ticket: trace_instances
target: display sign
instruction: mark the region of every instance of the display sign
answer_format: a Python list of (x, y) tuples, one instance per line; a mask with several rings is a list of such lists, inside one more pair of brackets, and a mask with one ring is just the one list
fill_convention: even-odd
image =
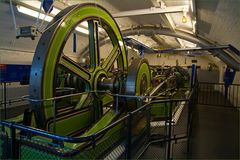
[(20, 84), (29, 84), (29, 80), (31, 65), (24, 65), (6, 64), (0, 64), (0, 81), (1, 83), (6, 82), (8, 83), (13, 82), (20, 82)]

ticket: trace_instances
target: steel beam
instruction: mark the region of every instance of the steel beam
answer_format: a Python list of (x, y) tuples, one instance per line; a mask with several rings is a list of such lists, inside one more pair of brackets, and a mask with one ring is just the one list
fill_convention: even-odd
[(118, 18), (134, 16), (147, 15), (159, 14), (172, 13), (187, 11), (188, 11), (188, 6), (186, 5), (182, 5), (184, 6), (171, 6), (164, 8), (157, 7), (153, 7), (146, 9), (140, 9), (136, 10), (124, 11), (113, 14), (111, 15), (115, 18)]
[(138, 27), (127, 29), (128, 30), (123, 30), (122, 33), (123, 37), (125, 37), (133, 35), (141, 35), (150, 36), (150, 37), (154, 35), (164, 35), (173, 37), (182, 39), (196, 44), (200, 46), (208, 46), (209, 44), (209, 43), (203, 40), (202, 40), (195, 36), (191, 34), (185, 32), (179, 31), (174, 31), (170, 29), (166, 28), (152, 27), (148, 26), (144, 26), (142, 27)]
[[(123, 38), (124, 37), (125, 37), (133, 35), (143, 35), (152, 37), (154, 35), (165, 35), (183, 39), (184, 40), (194, 43), (201, 47), (207, 47), (212, 44), (196, 36), (185, 32), (179, 31), (173, 31), (170, 29), (166, 29), (154, 27), (147, 27), (143, 26), (145, 27), (140, 27), (132, 28), (125, 30), (122, 31)], [(216, 50), (212, 50), (208, 51), (211, 52), (213, 56), (215, 56), (222, 60), (225, 63), (230, 67), (235, 70), (240, 71), (240, 64), (237, 59), (233, 58), (229, 53), (224, 51), (220, 49)], [(99, 45), (101, 46), (106, 43), (111, 41), (108, 39), (104, 39), (106, 40), (100, 40), (100, 44)], [(84, 49), (83, 55), (85, 55), (88, 51), (87, 47), (86, 49)]]
[[(159, 14), (159, 16), (163, 21), (165, 24), (166, 25), (171, 29), (174, 30), (175, 29), (175, 25), (173, 21), (169, 21), (168, 17), (166, 16), (170, 14)], [(151, 0), (152, 3), (154, 7), (166, 8), (166, 7), (165, 3), (161, 0), (162, 1)]]
[(151, 37), (153, 41), (155, 41), (159, 46), (163, 46), (165, 48), (171, 48), (172, 46), (167, 43), (166, 43), (164, 39), (160, 37), (158, 37), (155, 35)]
[(214, 50), (224, 49), (228, 49), (230, 47), (227, 45), (221, 45), (217, 46), (211, 46), (201, 47), (185, 48), (175, 48), (171, 49), (159, 50), (154, 50), (155, 53), (163, 53), (176, 52), (191, 51), (201, 51), (205, 50), (209, 51)]
[[(122, 31), (123, 38), (124, 37), (125, 37), (133, 35), (141, 35), (150, 36), (158, 34), (161, 35), (165, 35), (183, 39), (196, 44), (201, 47), (206, 47), (212, 44), (202, 39), (191, 34), (179, 31), (175, 31), (175, 32), (169, 29), (165, 29), (153, 27), (140, 27), (142, 28), (136, 27), (138, 28), (133, 28)], [(217, 50), (212, 50), (208, 51), (211, 52), (213, 56), (215, 56), (222, 60), (225, 63), (230, 67), (235, 70), (240, 71), (240, 64), (238, 60), (232, 57), (229, 53), (219, 49)]]
[[(175, 30), (176, 26), (170, 15), (166, 13), (167, 14), (161, 14), (159, 15), (168, 26), (171, 30)], [(152, 0), (152, 2), (155, 7), (159, 7), (163, 8), (163, 7), (165, 8), (166, 6), (164, 2), (162, 0), (159, 2)], [(184, 47), (182, 40), (178, 38), (175, 38), (176, 40), (180, 45), (180, 46)]]

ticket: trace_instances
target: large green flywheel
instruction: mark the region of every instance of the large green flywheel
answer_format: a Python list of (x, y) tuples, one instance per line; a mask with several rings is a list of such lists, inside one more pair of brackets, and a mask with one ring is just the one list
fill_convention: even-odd
[[(57, 78), (60, 77), (59, 70), (66, 72), (75, 76), (84, 84), (85, 91), (103, 90), (98, 86), (105, 86), (100, 82), (104, 82), (104, 79), (114, 79), (109, 72), (116, 61), (118, 69), (125, 73), (127, 72), (127, 60), (125, 48), (123, 44), (123, 40), (119, 29), (113, 18), (105, 9), (95, 4), (85, 4), (83, 5), (75, 5), (67, 8), (59, 13), (48, 26), (46, 30), (42, 35), (37, 46), (32, 65), (30, 81), (30, 95), (32, 99), (42, 100), (51, 98), (57, 95), (56, 89), (58, 86)], [(82, 21), (87, 21), (89, 34), (89, 52), (90, 64), (88, 69), (78, 64), (63, 53), (63, 49), (69, 36)], [(46, 129), (47, 121), (54, 116), (53, 106), (51, 101), (44, 101), (40, 102), (32, 102), (32, 107), (31, 107), (36, 119), (36, 124), (38, 128)], [(112, 42), (113, 48), (112, 50), (103, 63), (100, 63), (99, 47), (98, 40), (98, 27), (101, 26), (106, 31)], [(97, 104), (101, 102), (96, 102), (95, 106), (99, 107)]]
[(139, 98), (127, 98), (127, 100), (128, 110), (131, 111), (142, 105), (143, 105), (143, 103), (142, 99), (138, 99), (142, 96), (146, 96), (149, 92), (152, 86), (151, 87), (151, 82), (152, 82), (150, 70), (149, 65), (147, 60), (143, 58), (136, 58), (138, 59), (134, 59), (129, 67), (128, 72), (128, 76), (127, 76), (125, 93), (126, 95), (139, 96)]
[[(103, 8), (96, 4), (87, 3), (68, 7), (55, 16), (43, 32), (36, 49), (32, 64), (30, 79), (29, 95), (22, 98), (31, 102), (30, 107), (25, 110), (23, 114), (5, 121), (1, 121), (2, 135), (0, 141), (1, 158), (38, 159), (116, 159), (136, 157), (152, 138), (152, 128), (159, 130), (163, 125), (152, 125), (155, 120), (159, 124), (174, 117), (179, 108), (183, 111), (184, 103), (180, 102), (172, 103), (172, 98), (190, 98), (187, 89), (181, 88), (188, 75), (182, 76), (174, 70), (165, 73), (165, 68), (159, 69), (159, 66), (150, 66), (147, 60), (139, 55), (131, 55), (127, 58), (126, 48), (119, 27), (111, 15)], [(128, 66), (127, 59), (131, 60)], [(136, 47), (135, 43), (132, 47)]]

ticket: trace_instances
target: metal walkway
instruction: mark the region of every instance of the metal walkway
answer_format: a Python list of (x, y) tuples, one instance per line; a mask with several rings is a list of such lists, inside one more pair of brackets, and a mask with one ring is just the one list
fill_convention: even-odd
[[(172, 130), (172, 134), (171, 132), (172, 137), (170, 149), (169, 153), (168, 150), (168, 144), (167, 140), (163, 137), (167, 138), (169, 134), (168, 132), (167, 134), (169, 128), (165, 126), (162, 127), (162, 131), (157, 130), (159, 131), (157, 132), (162, 133), (162, 136), (160, 136), (156, 139), (151, 142), (147, 148), (139, 158), (140, 159), (168, 159), (166, 158), (175, 159), (186, 159), (188, 155), (187, 147), (188, 145), (187, 133), (188, 119), (188, 114), (189, 114), (188, 110), (189, 108), (185, 105), (182, 111), (181, 112), (180, 116), (177, 121), (175, 119), (177, 118), (172, 117), (172, 121), (175, 121), (175, 123), (173, 123)], [(151, 130), (154, 131), (153, 127)], [(164, 134), (164, 130), (165, 128), (165, 132)]]
[[(239, 108), (233, 106), (232, 104), (240, 104), (238, 103), (231, 103), (227, 97), (224, 101), (225, 107), (217, 104), (222, 101), (213, 101), (211, 100), (224, 99), (224, 93), (216, 86), (219, 84), (207, 84), (208, 87), (197, 88), (199, 89), (198, 97), (193, 94), (189, 100), (169, 100), (168, 102), (164, 102), (161, 106), (165, 108), (168, 114), (160, 120), (151, 119), (150, 108), (145, 106), (129, 114), (108, 127), (110, 129), (123, 123), (123, 128), (119, 128), (116, 133), (124, 140), (119, 142), (110, 137), (110, 141), (104, 141), (104, 146), (110, 147), (113, 151), (109, 153), (104, 153), (103, 157), (107, 158), (115, 155), (116, 159), (121, 154), (120, 158), (125, 159), (137, 158), (142, 159), (200, 159), (239, 159), (239, 133)], [(98, 136), (104, 135), (107, 130), (104, 130), (95, 134), (93, 138), (84, 140), (93, 146), (93, 153), (98, 155), (101, 150), (95, 146), (95, 137)], [(21, 156), (20, 159), (30, 155), (23, 147), (28, 147), (24, 140), (29, 138), (23, 135), (20, 139), (12, 138), (22, 142), (20, 143), (16, 143), (21, 145), (21, 150), (19, 150)], [(75, 139), (67, 137), (58, 136), (48, 133), (47, 136), (54, 140), (57, 140), (61, 142), (69, 141), (76, 143), (82, 139)], [(31, 143), (39, 145), (34, 148), (37, 153), (42, 153), (41, 146), (47, 147), (49, 143), (41, 141), (41, 145), (37, 140), (36, 142), (31, 139)], [(6, 125), (14, 127), (19, 130), (23, 129), (27, 130), (31, 130), (32, 133), (43, 136), (43, 133), (37, 132), (33, 129), (17, 125), (9, 124)], [(45, 154), (48, 156), (56, 157), (60, 158), (62, 156), (57, 154)], [(135, 122), (143, 122), (147, 125), (139, 125)], [(78, 156), (90, 156), (83, 153)], [(237, 90), (228, 93), (235, 93), (238, 89)], [(174, 104), (179, 104), (177, 108)], [(10, 146), (14, 148), (14, 143)], [(67, 148), (66, 153), (68, 153), (69, 148)], [(194, 104), (198, 101), (198, 105)], [(64, 151), (65, 148), (60, 148)], [(180, 115), (179, 117), (174, 115)], [(239, 85), (234, 87), (239, 87)]]
[[(240, 159), (240, 121), (239, 94), (238, 92), (240, 85), (232, 85), (226, 98), (224, 95), (224, 86), (220, 84), (200, 83), (198, 97), (198, 103), (193, 110), (191, 127), (190, 138), (185, 140), (172, 142), (170, 158), (175, 159)], [(140, 158), (141, 159), (166, 159), (167, 149), (167, 142), (163, 143), (154, 143), (150, 145)], [(175, 132), (174, 134), (184, 133), (181, 131), (186, 131), (186, 121), (188, 113), (188, 108), (184, 108), (178, 123), (174, 128)], [(232, 94), (235, 98), (237, 96), (238, 98), (233, 99)], [(189, 146), (189, 150), (187, 149)]]
[(210, 159), (239, 159), (239, 139), (239, 111), (235, 108), (227, 108), (214, 106), (204, 105), (197, 105), (196, 110), (195, 118), (193, 119), (194, 123), (192, 127), (192, 135), (193, 135), (190, 148), (191, 148), (191, 158), (193, 159), (198, 158), (203, 159), (207, 158)]
[(239, 120), (240, 116), (240, 105), (239, 101), (240, 97), (240, 93), (239, 91), (240, 85), (231, 85), (229, 88), (228, 94), (224, 95), (226, 92), (223, 84), (200, 83), (199, 86), (198, 104), (193, 115), (192, 134), (190, 146), (191, 152), (190, 158), (195, 159), (195, 158), (206, 159), (239, 159), (240, 147), (239, 149), (240, 139), (240, 124)]

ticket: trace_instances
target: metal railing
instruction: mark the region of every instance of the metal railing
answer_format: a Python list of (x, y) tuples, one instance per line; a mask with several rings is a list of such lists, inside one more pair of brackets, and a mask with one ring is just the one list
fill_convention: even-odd
[(11, 84), (11, 82), (9, 83), (5, 82), (1, 82), (1, 87), (2, 85), (1, 92), (2, 90), (2, 95), (0, 103), (0, 120), (3, 119), (7, 119), (7, 108), (18, 105), (27, 105), (26, 103), (22, 103), (23, 101), (21, 97), (17, 97), (11, 98), (7, 97), (8, 93), (8, 89), (7, 84)]
[[(123, 158), (127, 159), (141, 157), (148, 148), (149, 144), (158, 142), (158, 143), (162, 142), (166, 143), (165, 153), (164, 158), (168, 159), (173, 158), (173, 141), (175, 142), (180, 139), (184, 139), (188, 137), (190, 133), (191, 115), (191, 108), (195, 103), (195, 94), (193, 90), (186, 99), (174, 99), (156, 100), (157, 96), (130, 96), (115, 94), (103, 91), (97, 91), (98, 93), (102, 93), (108, 94), (114, 97), (144, 99), (152, 99), (152, 101), (148, 102), (132, 112), (129, 112), (117, 120), (101, 130), (89, 136), (75, 137), (62, 136), (58, 135), (38, 129), (29, 127), (19, 124), (13, 122), (1, 121), (0, 125), (2, 129), (2, 144), (0, 144), (0, 152), (8, 154), (0, 154), (4, 158), (14, 158), (25, 159), (31, 158), (59, 158), (63, 157), (74, 158), (104, 158), (108, 159)], [(174, 118), (175, 115), (180, 107), (181, 102), (186, 102), (187, 108), (186, 130), (184, 132), (178, 133), (173, 129), (176, 128), (178, 122)], [(164, 119), (156, 122), (152, 113), (153, 104), (158, 104), (160, 108), (164, 108), (167, 114), (162, 118)], [(86, 93), (77, 93), (75, 94), (67, 95), (41, 100), (35, 100), (25, 96), (23, 99), (33, 102), (55, 101), (64, 98), (78, 95)], [(161, 138), (161, 131), (157, 131), (157, 137), (155, 130), (164, 128), (163, 136)], [(73, 143), (80, 146), (79, 148), (70, 147)], [(3, 146), (10, 146), (10, 150), (3, 152), (3, 150), (7, 148)], [(159, 123), (159, 127), (152, 127), (154, 123)], [(120, 106), (115, 105), (115, 112)], [(89, 93), (97, 92), (95, 90)], [(6, 132), (9, 128), (10, 131)]]
[(22, 97), (17, 97), (15, 98), (11, 98), (3, 100), (5, 101), (0, 101), (0, 120), (9, 118), (9, 115), (7, 114), (7, 110), (12, 108), (13, 107), (20, 107), (18, 106), (24, 107), (28, 105), (28, 102), (22, 99)]
[(232, 84), (228, 86), (225, 86), (224, 83), (213, 83), (199, 82), (198, 85), (198, 104), (207, 105), (217, 106), (228, 107), (235, 107), (239, 108), (240, 106), (240, 84)]

